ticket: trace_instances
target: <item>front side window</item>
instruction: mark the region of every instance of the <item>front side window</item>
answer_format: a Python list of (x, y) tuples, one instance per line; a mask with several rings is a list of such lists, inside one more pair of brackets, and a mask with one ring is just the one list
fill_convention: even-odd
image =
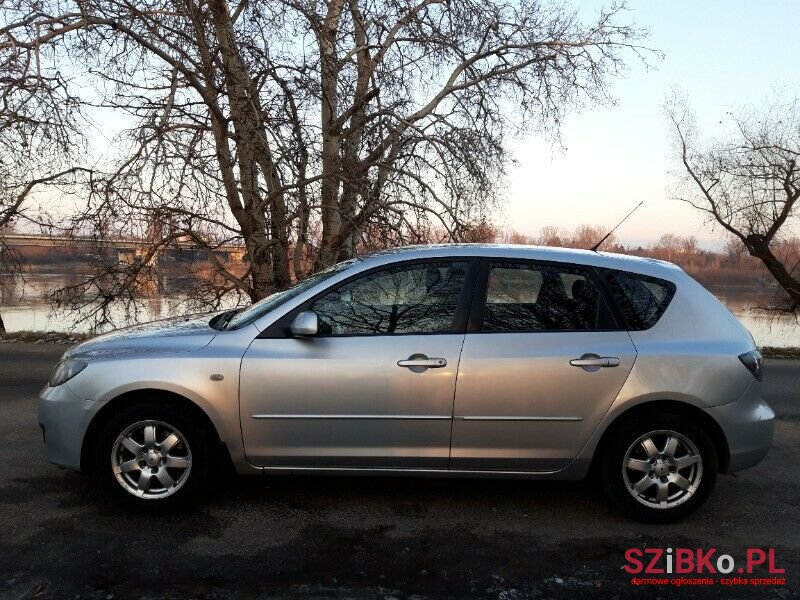
[(601, 327), (605, 305), (595, 281), (585, 269), (568, 266), (555, 266), (513, 263), (493, 263), (490, 267), (482, 330), (488, 332), (518, 332), (568, 330), (593, 330)]
[(657, 278), (644, 275), (609, 269), (600, 269), (614, 302), (618, 305), (629, 330), (646, 330), (653, 326), (660, 318), (666, 309), (675, 293), (675, 286), (670, 282)]
[(228, 324), (227, 329), (237, 329), (256, 320), (315, 286), (351, 267), (358, 262), (358, 259), (352, 259), (337, 264), (329, 268), (312, 275), (289, 288), (271, 295), (239, 311), (233, 316)]
[(310, 307), (318, 314), (321, 335), (376, 335), (448, 333), (452, 330), (467, 272), (468, 266), (467, 262), (444, 263), (440, 262), (396, 266), (368, 274), (342, 286), (318, 299)]

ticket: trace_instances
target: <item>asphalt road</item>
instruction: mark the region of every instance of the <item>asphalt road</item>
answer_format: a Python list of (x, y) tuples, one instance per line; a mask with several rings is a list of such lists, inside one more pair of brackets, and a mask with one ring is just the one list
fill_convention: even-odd
[[(601, 495), (587, 484), (390, 478), (222, 478), (206, 502), (190, 512), (158, 516), (124, 512), (88, 479), (46, 463), (36, 420), (36, 395), (62, 347), (0, 343), (0, 598), (141, 598), (348, 597), (364, 598), (485, 597), (512, 600), (530, 597), (560, 598), (671, 597), (677, 594), (724, 598), (800, 598), (800, 361), (767, 362), (767, 396), (780, 415), (774, 448), (763, 464), (738, 474), (722, 476), (706, 506), (684, 522), (667, 526), (642, 525), (617, 516), (605, 504)], [(786, 570), (786, 587), (635, 587), (622, 569), (626, 548), (697, 547), (730, 554), (741, 564), (747, 547), (775, 548), (776, 564)]]

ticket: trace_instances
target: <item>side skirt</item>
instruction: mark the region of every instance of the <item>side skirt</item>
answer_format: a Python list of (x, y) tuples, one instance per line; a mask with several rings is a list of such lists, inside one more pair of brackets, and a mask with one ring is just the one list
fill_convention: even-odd
[(577, 460), (563, 469), (552, 471), (501, 471), (479, 470), (423, 469), (368, 468), (310, 467), (282, 467), (278, 466), (256, 467), (248, 464), (246, 469), (239, 471), (243, 474), (286, 475), (354, 476), (417, 477), (507, 479), (539, 479), (580, 480), (584, 479), (589, 467), (589, 462)]

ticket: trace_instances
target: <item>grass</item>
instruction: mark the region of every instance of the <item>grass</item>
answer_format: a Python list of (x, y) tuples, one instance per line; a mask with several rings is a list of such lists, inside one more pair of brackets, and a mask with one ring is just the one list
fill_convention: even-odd
[(764, 358), (775, 359), (800, 359), (800, 347), (796, 347), (782, 348), (766, 346), (766, 347), (759, 348)]
[(42, 331), (16, 331), (14, 332), (4, 332), (0, 333), (0, 343), (12, 343), (16, 342), (21, 343), (54, 344), (75, 344), (86, 340), (93, 336), (89, 334), (81, 333), (48, 332)]

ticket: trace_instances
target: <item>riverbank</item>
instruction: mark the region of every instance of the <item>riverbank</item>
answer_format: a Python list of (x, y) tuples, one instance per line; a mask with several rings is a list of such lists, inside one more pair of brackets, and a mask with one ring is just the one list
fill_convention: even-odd
[(785, 348), (775, 347), (762, 347), (760, 350), (764, 358), (775, 359), (800, 359), (800, 347), (789, 347)]
[(4, 332), (0, 333), (0, 343), (23, 343), (46, 344), (66, 344), (70, 345), (79, 343), (93, 337), (92, 335), (83, 333), (70, 333), (47, 331), (17, 331), (13, 332)]
[[(12, 332), (0, 333), (0, 343), (16, 343), (53, 344), (66, 344), (70, 345), (79, 343), (94, 336), (84, 333), (67, 333), (51, 331), (47, 332), (39, 331), (18, 331)], [(800, 359), (800, 347), (778, 347), (767, 346), (759, 348), (764, 358), (773, 359)]]

